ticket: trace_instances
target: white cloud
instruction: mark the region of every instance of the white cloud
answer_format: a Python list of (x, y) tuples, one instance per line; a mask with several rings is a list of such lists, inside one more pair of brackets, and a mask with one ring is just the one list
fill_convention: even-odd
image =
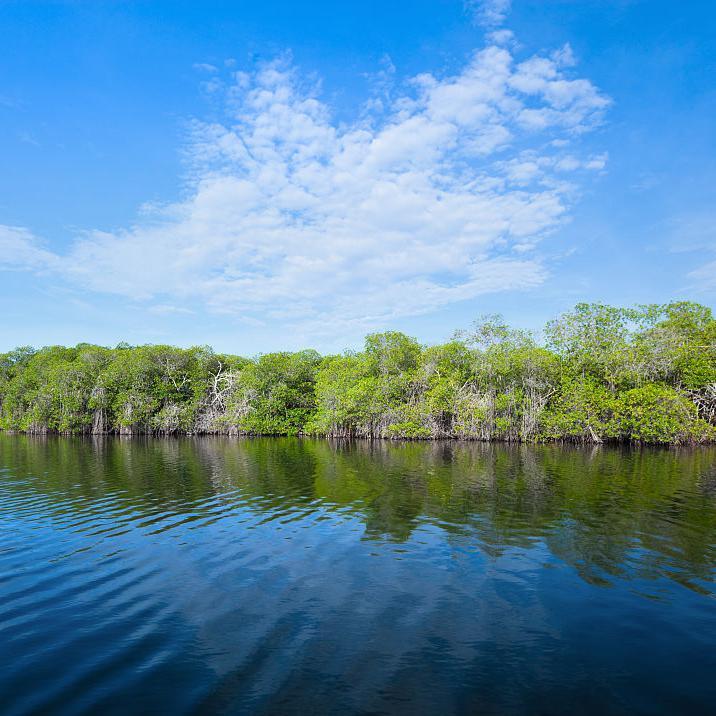
[(708, 291), (716, 290), (716, 260), (713, 260), (705, 263), (688, 274), (689, 278), (695, 281), (696, 287), (701, 290)]
[(488, 28), (493, 28), (498, 27), (504, 23), (511, 8), (511, 0), (464, 0), (464, 6), (466, 10), (470, 15), (475, 23)]
[(25, 228), (0, 225), (0, 270), (30, 270), (45, 271), (60, 268), (61, 260), (56, 255), (44, 248), (40, 240)]
[(716, 251), (716, 213), (709, 210), (686, 216), (675, 217), (670, 223), (671, 235), (671, 250), (675, 252), (694, 252), (700, 259), (699, 264), (686, 275), (692, 281), (691, 288), (702, 291), (716, 291), (716, 260), (712, 259)]
[(187, 152), (191, 166), (185, 198), (172, 205), (147, 210), (136, 225), (114, 232), (90, 231), (76, 239), (68, 253), (59, 257), (40, 248), (33, 236), (21, 229), (4, 229), (15, 243), (15, 266), (51, 269), (78, 287), (160, 305), (157, 310), (203, 309), (232, 314), (245, 320), (292, 324), (312, 332), (381, 325), (398, 316), (415, 315), (490, 292), (531, 288), (543, 281), (546, 271), (534, 250), (540, 239), (565, 221), (575, 187), (564, 175), (604, 165), (604, 156), (579, 158), (578, 137), (598, 122), (608, 102), (589, 81), (567, 76), (571, 55), (566, 51), (517, 63), (508, 49), (494, 44), (475, 54), (459, 73), (444, 78), (425, 73), (409, 81), (407, 90), (363, 107), (354, 123), (337, 124), (314, 83), (308, 87), (286, 58), (261, 65), (253, 74), (235, 73), (233, 82), (221, 89), (226, 97), (226, 121), (194, 124)]

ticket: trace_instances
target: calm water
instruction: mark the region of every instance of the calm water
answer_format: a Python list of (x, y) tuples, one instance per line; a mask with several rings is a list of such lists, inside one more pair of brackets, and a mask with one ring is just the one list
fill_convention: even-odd
[(716, 451), (583, 449), (444, 443), (337, 443), (292, 439), (45, 439), (0, 435), (0, 710), (3, 714), (46, 713), (391, 713), (406, 714), (493, 713), (715, 713), (716, 694)]

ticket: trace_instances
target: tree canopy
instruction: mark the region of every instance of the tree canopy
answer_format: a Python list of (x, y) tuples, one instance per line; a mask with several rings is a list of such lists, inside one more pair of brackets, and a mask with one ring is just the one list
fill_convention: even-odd
[(580, 304), (548, 324), (541, 339), (529, 332), (510, 328), (500, 316), (486, 316), (442, 345), (425, 346), (403, 333), (392, 331), (367, 335), (363, 350), (323, 357), (311, 350), (271, 353), (251, 358), (218, 354), (206, 346), (184, 349), (163, 345), (101, 347), (85, 343), (72, 347), (19, 348), (0, 355), (0, 429), (29, 432), (150, 434), (309, 434), (339, 437), (390, 438), (451, 438), (516, 441), (561, 440), (600, 442), (606, 440), (677, 444), (716, 440), (716, 322), (709, 308), (689, 301), (620, 309), (602, 304)]

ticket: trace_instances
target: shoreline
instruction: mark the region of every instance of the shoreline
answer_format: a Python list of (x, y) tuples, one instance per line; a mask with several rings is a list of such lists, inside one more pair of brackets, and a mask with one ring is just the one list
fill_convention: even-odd
[(126, 439), (145, 438), (171, 440), (190, 438), (227, 438), (235, 440), (254, 439), (277, 439), (290, 438), (332, 442), (355, 443), (404, 444), (432, 444), (441, 443), (457, 444), (466, 443), (471, 444), (525, 446), (554, 446), (594, 448), (606, 447), (611, 448), (695, 448), (716, 446), (716, 439), (698, 441), (669, 442), (608, 439), (596, 441), (588, 439), (556, 438), (533, 439), (487, 438), (464, 436), (414, 437), (396, 436), (330, 435), (306, 433), (287, 434), (282, 433), (202, 432), (177, 432), (143, 431), (125, 432), (115, 431), (93, 432), (89, 431), (75, 432), (50, 430), (42, 431), (0, 430), (0, 436), (20, 436), (36, 438), (113, 438)]
[(273, 352), (249, 357), (215, 353), (208, 345), (188, 348), (160, 345), (106, 347), (84, 343), (72, 347), (20, 348), (0, 355), (0, 429), (32, 433), (89, 434), (136, 434), (311, 435), (337, 439), (404, 440), (453, 439), (518, 443), (549, 442), (651, 444), (703, 444), (716, 442), (716, 321), (709, 307), (689, 302), (622, 308), (583, 303), (546, 325), (543, 336), (510, 327), (498, 316), (483, 317), (470, 331), (457, 332), (447, 344), (427, 345), (397, 330), (367, 335), (362, 350), (324, 356), (313, 350)]

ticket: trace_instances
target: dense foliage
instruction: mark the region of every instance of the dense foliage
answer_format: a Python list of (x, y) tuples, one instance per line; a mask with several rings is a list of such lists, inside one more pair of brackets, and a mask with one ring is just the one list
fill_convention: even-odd
[(599, 442), (606, 440), (680, 444), (716, 441), (716, 320), (709, 309), (693, 302), (623, 309), (599, 304), (581, 304), (547, 325), (541, 341), (529, 332), (510, 329), (497, 315), (485, 318), (443, 345), (425, 347), (399, 331), (368, 335), (363, 351), (323, 357), (313, 351), (271, 353), (250, 359), (217, 354), (205, 346), (186, 349), (153, 345), (132, 347), (122, 344), (112, 349), (86, 344), (73, 347), (20, 348), (0, 356), (0, 429), (33, 432), (136, 434), (140, 433), (313, 434), (340, 437), (393, 438), (454, 438), (515, 441), (560, 440)]

